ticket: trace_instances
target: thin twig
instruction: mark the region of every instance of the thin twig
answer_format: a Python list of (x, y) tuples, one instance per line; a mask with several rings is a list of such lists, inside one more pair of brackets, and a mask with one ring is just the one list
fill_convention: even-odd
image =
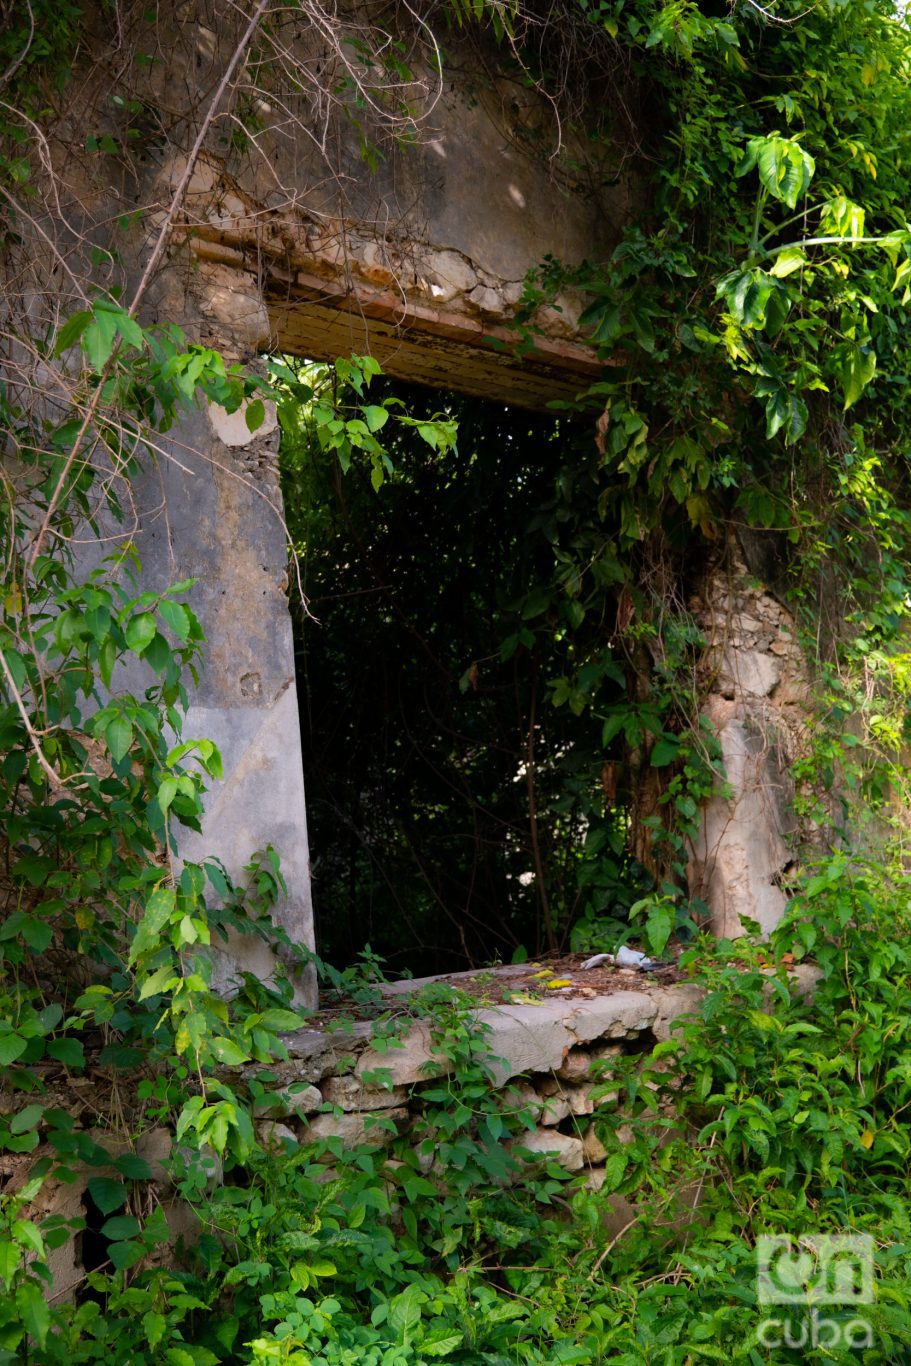
[[(242, 37), (236, 47), (207, 109), (161, 228), (128, 310), (130, 317), (135, 315), (169, 239), (175, 218), (182, 202), (204, 142), (228, 85), (260, 22), (269, 0), (260, 0)], [(86, 434), (97, 412), (106, 383), (119, 353), (121, 341), (119, 336), (100, 376), (69, 455), (62, 468), (34, 543), (29, 560), (30, 565), (34, 565), (49, 532), (55, 511)]]
[(228, 85), (260, 22), (269, 0), (260, 0), (240, 41), (237, 45), (206, 112), (195, 140), (187, 159), (186, 166), (174, 193), (169, 208), (142, 276), (133, 297), (129, 310), (130, 315), (134, 315), (143, 297), (167, 243), (177, 214), (196, 166), (204, 142)]
[(0, 88), (4, 87), (25, 59), (33, 43), (35, 31), (35, 21), (34, 14), (30, 0), (26, 0), (26, 6), (28, 10), (30, 29), (29, 36), (23, 49), (12, 61), (0, 77)]
[(639, 1215), (635, 1214), (614, 1236), (599, 1255), (588, 1278), (589, 1283), (594, 1280), (603, 1263), (623, 1235), (638, 1221)]
[(0, 650), (0, 661), (6, 680), (20, 714), (39, 763), (47, 775), (52, 787), (55, 791), (61, 790), (65, 785), (64, 781), (48, 761), (41, 748), (39, 735), (33, 726), (6, 659), (4, 651)]

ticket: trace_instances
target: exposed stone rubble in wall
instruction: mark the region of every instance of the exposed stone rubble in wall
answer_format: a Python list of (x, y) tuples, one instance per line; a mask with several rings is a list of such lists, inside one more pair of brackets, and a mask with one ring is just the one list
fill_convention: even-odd
[(779, 922), (785, 910), (787, 873), (795, 861), (800, 833), (791, 807), (795, 793), (791, 771), (795, 760), (806, 750), (809, 682), (792, 615), (750, 572), (736, 547), (729, 547), (724, 563), (709, 571), (699, 594), (691, 600), (691, 610), (708, 643), (702, 666), (708, 687), (703, 711), (719, 738), (727, 780), (727, 793), (719, 793), (704, 807), (701, 832), (692, 849), (689, 889), (708, 903), (716, 936), (735, 937), (742, 933), (742, 917), (753, 919), (766, 934)]
[[(585, 1172), (595, 1188), (603, 1178), (603, 1150), (596, 1133), (597, 1117), (617, 1100), (598, 1081), (598, 1072), (608, 1058), (639, 1048), (698, 1001), (688, 986), (653, 992), (622, 992), (593, 1001), (547, 1001), (538, 1006), (509, 1007), (480, 1011), (480, 1022), (488, 1027), (488, 1046), (499, 1059), (496, 1082), (510, 1107), (530, 1111), (536, 1126), (515, 1143), (531, 1153), (557, 1153), (557, 1160), (573, 1172)], [(439, 1070), (425, 1021), (415, 1021), (395, 1045), (382, 1053), (371, 1044), (371, 1025), (356, 1023), (348, 1030), (303, 1030), (284, 1036), (290, 1059), (269, 1068), (275, 1082), (256, 1112), (258, 1137), (264, 1145), (277, 1146), (337, 1138), (348, 1148), (366, 1143), (388, 1145), (396, 1135), (407, 1134), (423, 1114), (422, 1089)], [(142, 1133), (134, 1145), (88, 1129), (88, 1133), (110, 1153), (112, 1167), (78, 1166), (73, 1181), (46, 1183), (31, 1213), (79, 1222), (86, 1214), (85, 1196), (90, 1179), (100, 1176), (119, 1177), (113, 1161), (127, 1151), (135, 1151), (152, 1167), (154, 1199), (162, 1204), (175, 1241), (192, 1241), (199, 1231), (194, 1214), (177, 1199), (166, 1167), (176, 1148), (168, 1129), (157, 1126)], [(78, 1233), (50, 1254), (56, 1295), (70, 1295), (82, 1281), (81, 1239)], [(26, 1158), (14, 1157), (15, 1169), (1, 1172), (9, 1192), (25, 1181), (32, 1163), (46, 1154), (40, 1148)], [(435, 1154), (416, 1151), (420, 1166), (432, 1175), (437, 1171)], [(98, 1105), (89, 1097), (83, 1110), (86, 1124), (94, 1123)], [(212, 1152), (210, 1183), (221, 1180), (221, 1165)], [(0, 1109), (15, 1109), (18, 1102), (12, 1096), (1, 1096)], [(332, 1156), (325, 1155), (328, 1176)]]
[[(327, 221), (324, 214), (317, 217), (298, 204), (293, 214), (255, 203), (212, 158), (198, 161), (190, 182), (183, 232), (199, 258), (222, 263), (222, 286), (230, 293), (230, 270), (266, 266), (273, 280), (308, 288), (315, 282), (341, 282), (349, 292), (361, 285), (395, 292), (403, 303), (409, 298), (441, 307), (455, 303), (478, 317), (509, 321), (523, 293), (524, 279), (507, 280), (489, 272), (458, 250), (415, 240), (414, 235), (391, 231), (379, 241), (373, 228), (348, 220)], [(538, 308), (533, 320), (546, 336), (577, 339), (584, 296), (567, 287), (552, 304)], [(179, 157), (165, 173), (176, 186), (186, 166)]]
[[(604, 1184), (608, 1129), (623, 1142), (632, 1142), (633, 1133), (618, 1111), (619, 1094), (610, 1084), (611, 1061), (630, 1056), (649, 1056), (653, 1045), (673, 1037), (675, 1021), (698, 1010), (704, 991), (695, 984), (686, 982), (588, 999), (544, 1000), (540, 1004), (479, 1009), (477, 1019), (486, 1029), (487, 1046), (497, 1059), (492, 1088), (500, 1091), (507, 1110), (525, 1115), (532, 1127), (505, 1141), (531, 1164), (550, 1156), (596, 1191)], [(283, 1036), (289, 1060), (271, 1065), (272, 1084), (254, 1110), (257, 1135), (263, 1146), (278, 1148), (337, 1138), (347, 1149), (363, 1144), (388, 1147), (396, 1137), (412, 1143), (418, 1167), (432, 1178), (443, 1174), (436, 1151), (425, 1147), (418, 1132), (425, 1105), (423, 1092), (446, 1067), (434, 1051), (426, 1021), (416, 1020), (384, 1052), (374, 1047), (371, 1025), (357, 1022), (347, 1029), (307, 1029)], [(73, 1180), (46, 1182), (31, 1210), (32, 1217), (58, 1216), (77, 1225), (92, 1210), (85, 1194), (93, 1177), (121, 1178), (115, 1160), (131, 1152), (148, 1162), (152, 1178), (142, 1197), (162, 1205), (171, 1233), (171, 1247), (160, 1247), (157, 1256), (173, 1262), (175, 1246), (192, 1242), (200, 1231), (195, 1213), (176, 1196), (170, 1164), (177, 1148), (171, 1130), (161, 1125), (144, 1130), (134, 1141), (94, 1129), (103, 1102), (86, 1078), (86, 1095), (75, 1108), (63, 1092), (51, 1097), (67, 1107), (74, 1120), (74, 1134), (83, 1134), (109, 1154), (111, 1165), (74, 1165)], [(84, 1278), (79, 1233), (50, 1252), (56, 1297), (70, 1295)], [(8, 1154), (0, 1163), (0, 1177), (8, 1194), (22, 1186), (34, 1162), (49, 1154), (41, 1147), (26, 1155)], [(613, 1232), (620, 1231), (635, 1213), (626, 1201), (614, 1195), (607, 1221)], [(791, 974), (797, 992), (811, 992), (818, 971), (802, 964)], [(222, 1182), (222, 1164), (213, 1151), (204, 1149), (204, 1166), (210, 1187)], [(0, 1111), (12, 1111), (22, 1104), (21, 1097), (0, 1094)], [(321, 1160), (330, 1179), (333, 1157), (327, 1149)], [(657, 1114), (654, 1122), (666, 1133), (668, 1115)], [(230, 1070), (231, 1085), (238, 1085), (238, 1069)]]
[[(656, 1037), (668, 1038), (672, 1021), (697, 1006), (700, 993), (683, 984), (662, 990), (618, 992), (592, 1000), (569, 999), (483, 1009), (477, 1013), (491, 1058), (494, 1082), (510, 1109), (527, 1113), (534, 1127), (509, 1143), (531, 1156), (550, 1154), (569, 1171), (583, 1173), (594, 1189), (601, 1185), (606, 1151), (598, 1136), (598, 1120), (617, 1105), (617, 1095), (604, 1080), (610, 1059), (651, 1046)], [(264, 1110), (258, 1130), (262, 1141), (303, 1143), (318, 1138), (339, 1138), (347, 1147), (364, 1142), (388, 1142), (409, 1131), (423, 1112), (422, 1090), (446, 1065), (435, 1055), (427, 1023), (415, 1021), (396, 1043), (380, 1051), (371, 1043), (367, 1031), (327, 1037), (314, 1031), (285, 1037), (291, 1059), (273, 1069), (279, 1080), (271, 1110)], [(416, 1142), (416, 1158), (424, 1171), (439, 1174), (438, 1159)]]
[[(378, 316), (457, 329), (459, 321), (489, 329), (510, 325), (523, 292), (524, 279), (504, 279), (485, 269), (460, 250), (417, 240), (412, 232), (388, 230), (379, 240), (374, 226), (310, 215), (304, 207), (272, 209), (253, 201), (213, 159), (199, 161), (192, 176), (181, 232), (200, 263), (210, 309), (218, 324), (249, 335), (252, 350), (265, 345), (280, 323), (283, 300), (291, 310), (303, 299), (340, 307), (346, 299)], [(587, 300), (577, 291), (566, 289), (551, 303), (539, 305), (530, 319), (546, 351), (548, 341), (562, 343), (557, 354), (576, 358), (580, 366), (597, 369), (597, 359), (579, 339), (579, 317)], [(185, 165), (179, 157), (163, 173), (163, 192), (179, 181)], [(272, 300), (271, 317), (264, 312), (263, 295)], [(512, 334), (492, 332), (504, 339)]]

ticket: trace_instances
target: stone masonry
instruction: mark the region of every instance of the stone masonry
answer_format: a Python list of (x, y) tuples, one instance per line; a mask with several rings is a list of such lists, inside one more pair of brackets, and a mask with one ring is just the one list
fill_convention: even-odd
[(767, 934), (782, 918), (787, 898), (784, 889), (789, 868), (795, 862), (798, 830), (790, 808), (795, 793), (790, 768), (804, 748), (809, 683), (793, 617), (763, 584), (756, 580), (735, 547), (723, 567), (713, 569), (690, 606), (708, 642), (703, 667), (708, 689), (703, 711), (719, 738), (726, 775), (726, 791), (713, 797), (703, 809), (701, 830), (691, 852), (690, 889), (706, 901), (712, 914), (712, 928), (719, 937), (737, 937), (742, 931), (741, 917), (749, 917)]

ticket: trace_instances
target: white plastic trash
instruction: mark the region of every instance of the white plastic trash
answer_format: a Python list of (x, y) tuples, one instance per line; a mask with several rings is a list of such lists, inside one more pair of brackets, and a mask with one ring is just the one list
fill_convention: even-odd
[(658, 963), (640, 951), (621, 946), (617, 949), (616, 954), (604, 953), (596, 954), (584, 961), (580, 966), (584, 970), (596, 968), (606, 963), (614, 964), (620, 967), (634, 968), (643, 971), (649, 971), (657, 967)]

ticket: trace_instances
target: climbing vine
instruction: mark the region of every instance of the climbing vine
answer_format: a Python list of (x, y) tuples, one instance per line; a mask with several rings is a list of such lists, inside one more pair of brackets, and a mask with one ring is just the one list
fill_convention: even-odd
[[(888, 6), (825, 5), (807, 14), (782, 5), (771, 19), (749, 6), (720, 18), (693, 4), (655, 7), (580, 4), (594, 35), (624, 44), (656, 102), (648, 145), (657, 167), (648, 180), (650, 200), (609, 259), (568, 272), (552, 261), (527, 284), (525, 318), (569, 281), (593, 298), (582, 319), (610, 368), (585, 397), (597, 420), (597, 456), (575, 495), (564, 482), (566, 541), (576, 540), (565, 582), (595, 592), (597, 565), (607, 563), (617, 585), (620, 649), (633, 657), (631, 692), (641, 688), (651, 708), (666, 644), (686, 626), (686, 572), (724, 561), (743, 530), (758, 533), (777, 565), (777, 588), (799, 617), (808, 654), (818, 666), (820, 731), (801, 771), (818, 822), (845, 833), (844, 813), (834, 817), (810, 795), (840, 784), (864, 793), (848, 823), (861, 821), (864, 800), (886, 814), (905, 781), (896, 759), (907, 732), (904, 674), (907, 580), (907, 420), (901, 396), (908, 371), (906, 312), (909, 272), (908, 176), (905, 143), (909, 41), (905, 21)], [(676, 721), (659, 705), (672, 736), (690, 730), (699, 712), (698, 686)], [(860, 730), (846, 734), (849, 713), (860, 719)], [(554, 700), (579, 694), (569, 681)]]

